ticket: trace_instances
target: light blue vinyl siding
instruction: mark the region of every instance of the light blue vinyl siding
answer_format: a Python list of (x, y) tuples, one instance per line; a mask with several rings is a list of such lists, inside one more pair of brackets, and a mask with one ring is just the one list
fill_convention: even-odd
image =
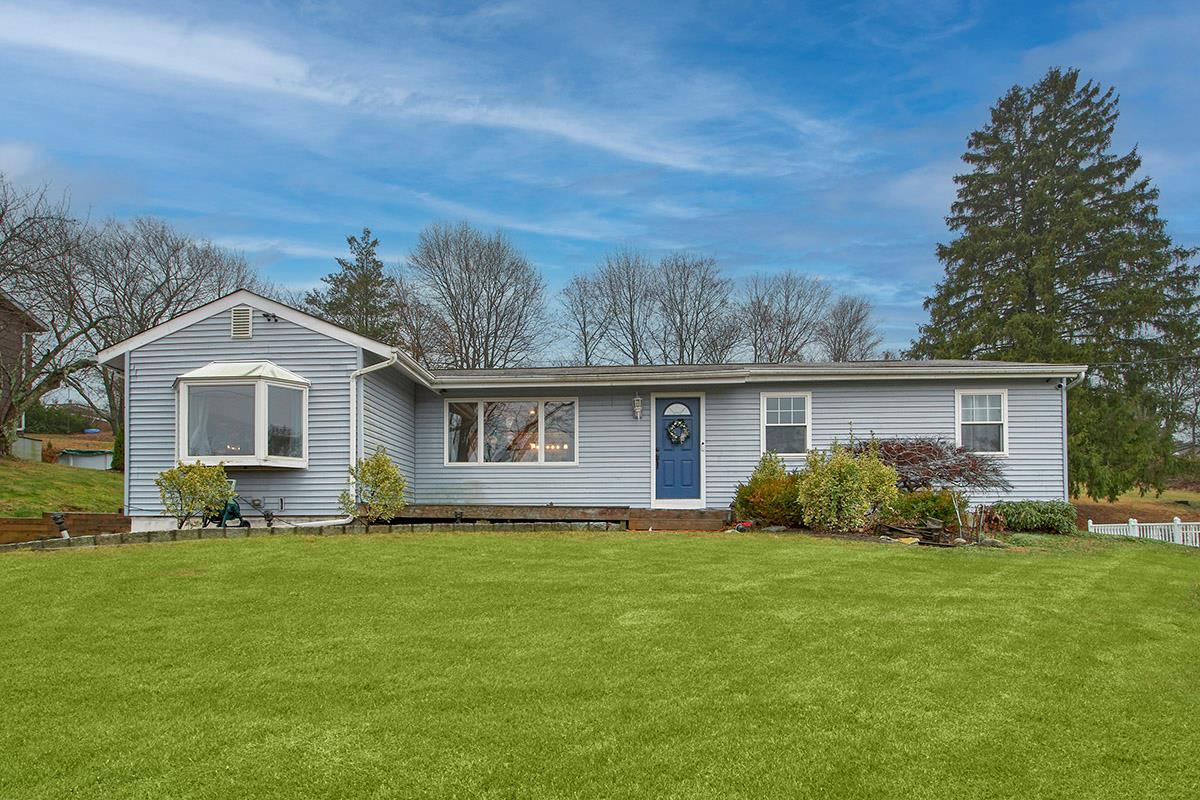
[[(229, 475), (237, 480), (237, 490), (242, 497), (284, 497), (284, 515), (328, 515), (338, 513), (337, 496), (346, 486), (349, 443), (349, 377), (359, 364), (358, 349), (282, 319), (272, 323), (256, 312), (252, 339), (230, 339), (230, 316), (227, 310), (129, 352), (129, 420), (127, 436), (127, 476), (130, 513), (140, 516), (160, 514), (161, 504), (154, 480), (158, 474), (176, 463), (176, 395), (174, 383), (178, 375), (214, 361), (269, 360), (310, 380), (308, 417), (309, 461), (308, 469), (229, 468)], [(246, 505), (242, 506), (245, 513), (255, 513)]]
[(391, 367), (362, 375), (362, 456), (368, 456), (382, 446), (407, 479), (407, 490), (410, 500), (414, 498), (416, 489), (415, 429), (415, 383)]
[[(444, 465), (444, 397), (418, 386), (416, 440), (417, 501), (423, 503), (554, 504), (563, 505), (649, 505), (649, 412), (639, 421), (632, 418), (633, 389), (589, 389), (585, 391), (558, 387), (544, 391), (510, 390), (499, 392), (451, 392), (447, 397), (488, 397), (497, 399), (527, 397), (578, 397), (579, 464), (536, 464)], [(641, 391), (649, 409), (647, 390)]]
[[(939, 436), (955, 442), (955, 389), (982, 391), (1007, 388), (1009, 408), (1009, 456), (999, 458), (1013, 487), (1010, 496), (1025, 499), (1064, 499), (1062, 400), (1056, 381), (1032, 380), (1002, 382), (989, 380), (879, 381), (797, 384), (767, 384), (736, 387), (734, 391), (720, 391), (709, 395), (710, 407), (717, 403), (721, 413), (710, 411), (710, 424), (717, 426), (718, 437), (710, 426), (708, 483), (710, 499), (732, 497), (733, 488), (749, 473), (760, 454), (759, 421), (761, 392), (811, 391), (812, 447), (823, 450), (837, 441), (847, 442), (852, 435), (859, 439), (916, 436)], [(983, 494), (972, 497), (975, 502), (999, 499), (999, 495)], [(714, 473), (713, 446), (721, 452), (720, 465)], [(791, 458), (788, 466), (803, 467), (803, 459)]]
[[(488, 397), (578, 396), (580, 413), (579, 464), (573, 466), (529, 465), (444, 465), (443, 396), (417, 387), (416, 475), (418, 503), (625, 505), (644, 507), (650, 505), (650, 393), (684, 395), (705, 391), (706, 503), (711, 508), (727, 507), (737, 484), (747, 478), (760, 456), (760, 395), (765, 392), (812, 392), (812, 445), (818, 449), (854, 437), (940, 436), (955, 441), (955, 390), (1007, 388), (1009, 407), (1009, 455), (1002, 459), (1015, 498), (1063, 499), (1062, 397), (1053, 380), (997, 381), (968, 380), (880, 381), (821, 383), (711, 385), (706, 387), (634, 387), (477, 392), (455, 391), (449, 397)], [(632, 398), (640, 393), (645, 411), (640, 421), (632, 416)], [(791, 466), (803, 467), (803, 459), (793, 459)], [(976, 501), (994, 498), (980, 495)]]

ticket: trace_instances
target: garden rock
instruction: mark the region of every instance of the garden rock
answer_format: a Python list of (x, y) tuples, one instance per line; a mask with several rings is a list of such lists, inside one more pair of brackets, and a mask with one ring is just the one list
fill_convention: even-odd
[(998, 548), (1005, 548), (1009, 546), (1006, 543), (1000, 540), (992, 538), (984, 538), (979, 542), (980, 546)]
[(967, 540), (961, 537), (958, 537), (953, 540), (954, 545), (963, 545), (967, 544)]
[(761, 529), (765, 532), (783, 532), (788, 530), (785, 526), (777, 525), (771, 525), (773, 526), (768, 526)]

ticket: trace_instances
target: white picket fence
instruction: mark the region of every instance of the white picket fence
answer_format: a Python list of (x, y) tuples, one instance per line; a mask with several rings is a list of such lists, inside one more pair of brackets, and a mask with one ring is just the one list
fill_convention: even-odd
[(1176, 516), (1170, 523), (1140, 523), (1135, 519), (1129, 519), (1127, 523), (1105, 524), (1096, 524), (1088, 519), (1088, 531), (1092, 533), (1150, 539), (1188, 546), (1200, 547), (1200, 522), (1183, 522)]

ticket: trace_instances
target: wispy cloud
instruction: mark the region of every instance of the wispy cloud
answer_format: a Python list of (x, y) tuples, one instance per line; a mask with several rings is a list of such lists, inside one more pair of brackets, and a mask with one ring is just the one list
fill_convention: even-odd
[(214, 244), (231, 250), (259, 254), (292, 256), (302, 258), (310, 258), (333, 259), (346, 256), (347, 252), (346, 248), (338, 248), (322, 244), (317, 244), (301, 241), (272, 238), (222, 236), (213, 240)]
[[(227, 88), (273, 93), (323, 104), (355, 105), (358, 110), (442, 123), (507, 130), (548, 137), (641, 163), (700, 173), (779, 174), (824, 163), (850, 152), (841, 146), (847, 137), (836, 123), (818, 118), (709, 75), (695, 82), (705, 94), (701, 99), (686, 95), (697, 90), (685, 82), (674, 88), (684, 97), (665, 108), (657, 97), (649, 107), (632, 96), (616, 107), (574, 102), (551, 104), (518, 100), (488, 84), (464, 84), (450, 77), (459, 71), (446, 62), (422, 64), (420, 81), (380, 83), (378, 75), (330, 76), (304, 58), (236, 30), (217, 28), (163, 17), (109, 9), (48, 5), (31, 6), (0, 3), (0, 41), (16, 47), (43, 49), (132, 68), (135, 80), (141, 71), (177, 76)], [(707, 134), (687, 133), (706, 122), (738, 128), (739, 140), (733, 144)], [(503, 19), (520, 12), (519, 6), (477, 11), (483, 19)]]
[(494, 211), (490, 209), (437, 196), (428, 192), (403, 189), (396, 189), (398, 194), (453, 221), (466, 218), (476, 224), (510, 230), (521, 231), (537, 235), (603, 242), (619, 241), (643, 231), (642, 226), (621, 224), (587, 212), (560, 213), (545, 216), (538, 220), (531, 220), (526, 216)]
[(30, 143), (17, 141), (0, 141), (0, 172), (6, 175), (11, 179), (23, 179), (36, 171), (45, 162), (40, 148)]
[(942, 159), (910, 169), (886, 180), (880, 188), (878, 196), (881, 201), (892, 207), (919, 211), (934, 220), (938, 220), (947, 213), (956, 197), (956, 186), (953, 180), (955, 175), (969, 169), (958, 159)]
[(346, 103), (352, 95), (348, 87), (315, 80), (311, 67), (298, 57), (280, 52), (241, 33), (194, 26), (172, 20), (115, 10), (48, 4), (5, 4), (0, 4), (0, 40), (12, 46), (47, 49), (79, 57), (94, 58), (134, 68), (174, 74), (196, 80), (249, 89), (283, 93), (322, 102)]

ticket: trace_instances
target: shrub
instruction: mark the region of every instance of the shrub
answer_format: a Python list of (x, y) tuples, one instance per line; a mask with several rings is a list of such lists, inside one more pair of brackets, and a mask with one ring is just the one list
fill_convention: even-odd
[(405, 505), (404, 493), (407, 480), (388, 456), (385, 448), (379, 447), (369, 458), (359, 460), (349, 471), (353, 493), (349, 489), (342, 492), (339, 498), (340, 505), (347, 515), (355, 517), (368, 524), (397, 517)]
[(935, 437), (910, 437), (859, 442), (855, 447), (856, 452), (864, 452), (872, 447), (877, 448), (878, 458), (897, 471), (899, 488), (908, 491), (952, 487), (962, 489), (1005, 491), (1012, 487), (1004, 476), (1002, 462), (995, 457), (970, 452), (956, 447), (946, 439)]
[(860, 531), (873, 527), (883, 513), (898, 496), (896, 471), (880, 460), (872, 447), (859, 452), (836, 443), (829, 452), (809, 451), (807, 458), (807, 469), (800, 475), (799, 496), (805, 523), (817, 529)]
[(183, 528), (190, 519), (219, 515), (228, 501), (234, 497), (234, 492), (228, 481), (223, 465), (208, 466), (198, 463), (188, 464), (180, 463), (175, 467), (164, 471), (154, 480), (159, 490), (165, 513), (175, 517), (178, 527)]
[(799, 473), (788, 471), (782, 459), (774, 452), (767, 452), (761, 458), (748, 481), (737, 485), (733, 507), (735, 516), (740, 520), (753, 520), (762, 526), (800, 527), (804, 521), (799, 500)]
[(1005, 530), (1012, 532), (1074, 534), (1078, 532), (1077, 521), (1077, 509), (1071, 504), (1064, 501), (1005, 501), (994, 503), (993, 508), (1003, 518)]
[(56, 447), (52, 439), (47, 438), (42, 440), (41, 458), (43, 463), (47, 463), (52, 464), (56, 463), (58, 455), (61, 453), (63, 448)]
[(113, 453), (109, 468), (113, 470), (124, 471), (124, 431), (119, 429), (114, 432)]
[(938, 490), (921, 489), (914, 491), (901, 491), (891, 507), (888, 519), (898, 523), (920, 524), (929, 519), (939, 520), (946, 528), (957, 528), (959, 519), (956, 509), (961, 510), (963, 506), (963, 498), (959, 494), (947, 489)]

